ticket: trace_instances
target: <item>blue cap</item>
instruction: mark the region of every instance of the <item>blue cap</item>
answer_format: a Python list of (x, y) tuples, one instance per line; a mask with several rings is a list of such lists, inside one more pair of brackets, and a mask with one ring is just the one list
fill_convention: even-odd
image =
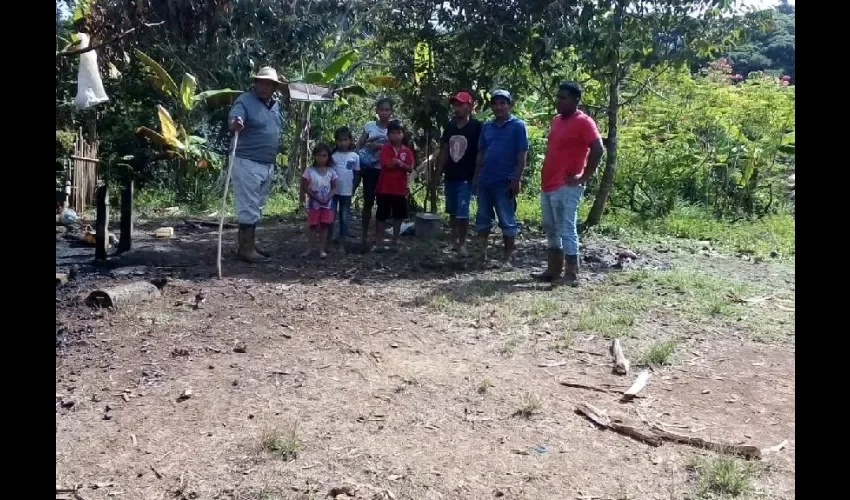
[(491, 101), (496, 98), (499, 97), (506, 99), (510, 104), (512, 102), (512, 98), (510, 93), (508, 91), (504, 90), (495, 90), (491, 95)]

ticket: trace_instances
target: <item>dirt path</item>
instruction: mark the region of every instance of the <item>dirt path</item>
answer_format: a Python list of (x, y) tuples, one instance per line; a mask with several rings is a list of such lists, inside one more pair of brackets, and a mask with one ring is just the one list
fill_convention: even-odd
[[(138, 250), (122, 258), (119, 265), (148, 265), (144, 275), (169, 274), (173, 277), (158, 301), (117, 311), (90, 311), (78, 299), (97, 285), (129, 281), (129, 276), (91, 276), (81, 266), (78, 279), (57, 290), (56, 435), (56, 485), (84, 485), (79, 492), (85, 499), (297, 499), (328, 498), (463, 499), (499, 498), (676, 499), (711, 488), (699, 463), (717, 455), (674, 443), (654, 448), (594, 426), (573, 411), (584, 400), (639, 425), (642, 418), (665, 424), (669, 430), (725, 442), (773, 446), (787, 438), (789, 445), (745, 471), (748, 491), (762, 498), (794, 498), (794, 419), (793, 271), (774, 264), (744, 264), (732, 258), (712, 257), (708, 272), (693, 271), (704, 263), (690, 253), (663, 255), (639, 252), (636, 263), (613, 260), (608, 241), (592, 241), (588, 253), (597, 271), (582, 288), (551, 290), (527, 283), (528, 261), (543, 249), (538, 241), (526, 241), (516, 271), (491, 270), (445, 255), (439, 245), (424, 247), (407, 240), (399, 254), (336, 255), (321, 266), (292, 257), (301, 251), (303, 235), (289, 222), (262, 231), (266, 243), (279, 242), (276, 262), (252, 268), (229, 259), (225, 264), (226, 280), (214, 281), (215, 232), (207, 228), (178, 227), (179, 239), (164, 242), (141, 239)], [(624, 389), (634, 378), (612, 375), (607, 350), (610, 336), (619, 336), (634, 364), (642, 357), (657, 359), (665, 341), (675, 346), (637, 401), (620, 404), (617, 395), (564, 387), (561, 380)], [(64, 246), (57, 265), (66, 266), (76, 258)], [(201, 309), (194, 306), (199, 289), (207, 297)], [(177, 401), (188, 388), (192, 397)]]

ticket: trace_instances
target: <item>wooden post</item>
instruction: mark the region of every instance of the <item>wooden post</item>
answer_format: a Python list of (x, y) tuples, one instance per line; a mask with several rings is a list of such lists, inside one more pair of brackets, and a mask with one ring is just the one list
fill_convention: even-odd
[(120, 238), (117, 250), (119, 253), (129, 251), (132, 246), (133, 218), (133, 208), (134, 182), (132, 177), (128, 177), (124, 182), (121, 191), (120, 232)]
[(108, 207), (109, 203), (108, 196), (108, 185), (105, 183), (96, 190), (96, 223), (95, 228), (96, 232), (95, 239), (96, 243), (95, 250), (95, 263), (102, 263), (106, 261), (109, 243), (108, 232), (108, 222), (109, 214)]

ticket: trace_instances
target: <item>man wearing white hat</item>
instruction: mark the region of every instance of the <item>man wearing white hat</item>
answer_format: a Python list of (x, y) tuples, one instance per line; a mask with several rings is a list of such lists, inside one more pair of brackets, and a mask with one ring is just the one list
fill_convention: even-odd
[(249, 263), (268, 261), (269, 254), (258, 248), (255, 242), (255, 233), (256, 227), (262, 216), (262, 210), (267, 200), (277, 155), (279, 151), (282, 121), (279, 101), (274, 99), (272, 94), (286, 83), (279, 79), (276, 70), (270, 67), (263, 67), (252, 77), (253, 85), (251, 89), (237, 98), (229, 114), (229, 130), (239, 133), (234, 162), (231, 166), (237, 216), (239, 224), (238, 243), (238, 256)]

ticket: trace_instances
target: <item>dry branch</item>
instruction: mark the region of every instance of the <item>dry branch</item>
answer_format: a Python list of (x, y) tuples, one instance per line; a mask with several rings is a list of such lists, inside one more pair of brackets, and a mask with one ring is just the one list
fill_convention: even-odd
[(625, 375), (628, 374), (630, 366), (629, 360), (624, 355), (622, 348), (618, 339), (614, 339), (610, 348), (610, 352), (615, 361), (614, 372), (621, 375)]
[(617, 391), (613, 391), (599, 387), (571, 382), (567, 381), (560, 381), (560, 385), (573, 388), (585, 389), (589, 390), (608, 394), (612, 392), (619, 392)]
[(576, 408), (576, 412), (586, 417), (600, 427), (609, 429), (632, 438), (654, 446), (660, 446), (663, 441), (668, 441), (697, 447), (725, 454), (739, 455), (748, 459), (755, 458), (761, 458), (762, 452), (758, 447), (750, 445), (737, 445), (712, 442), (701, 438), (681, 435), (667, 431), (656, 424), (652, 424), (650, 430), (639, 429), (613, 420), (603, 411), (583, 401)]
[(653, 446), (660, 446), (662, 443), (662, 439), (651, 432), (642, 430), (628, 425), (613, 421), (608, 417), (607, 413), (587, 403), (580, 403), (575, 410), (585, 416), (599, 426), (633, 438), (637, 440)]
[(719, 443), (706, 440), (696, 437), (686, 436), (670, 432), (662, 428), (656, 424), (652, 424), (652, 431), (662, 439), (670, 441), (706, 449), (720, 453), (736, 455), (742, 456), (748, 459), (755, 458), (761, 458), (761, 451), (758, 447), (751, 445), (738, 445)]

